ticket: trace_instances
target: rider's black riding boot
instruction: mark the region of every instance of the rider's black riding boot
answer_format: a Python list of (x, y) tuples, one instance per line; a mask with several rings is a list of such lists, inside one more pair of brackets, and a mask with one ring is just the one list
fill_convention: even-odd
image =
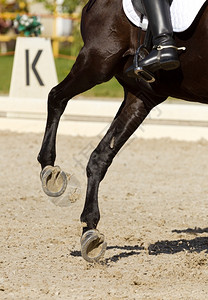
[(177, 47), (175, 46), (175, 42), (173, 38), (173, 31), (170, 12), (170, 7), (169, 0), (143, 0), (143, 2), (149, 22), (150, 29), (152, 33), (153, 37), (153, 49), (143, 60), (139, 62), (139, 67), (151, 72), (154, 72), (160, 69), (168, 70), (172, 70), (178, 68), (180, 64), (178, 57), (177, 51)]

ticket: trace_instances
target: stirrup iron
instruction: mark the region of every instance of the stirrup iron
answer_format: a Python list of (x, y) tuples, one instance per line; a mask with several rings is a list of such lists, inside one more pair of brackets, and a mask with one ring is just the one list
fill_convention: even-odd
[(145, 56), (149, 54), (148, 50), (147, 49), (143, 43), (137, 50), (135, 54), (133, 62), (134, 68), (134, 73), (137, 77), (141, 78), (147, 82), (147, 83), (151, 83), (155, 82), (155, 78), (153, 74), (146, 70), (145, 70), (141, 67), (139, 67), (139, 58), (143, 59)]
[(138, 67), (134, 69), (134, 72), (136, 76), (140, 77), (144, 80), (149, 83), (151, 83), (155, 82), (155, 78), (154, 75), (149, 72), (145, 70), (141, 67)]

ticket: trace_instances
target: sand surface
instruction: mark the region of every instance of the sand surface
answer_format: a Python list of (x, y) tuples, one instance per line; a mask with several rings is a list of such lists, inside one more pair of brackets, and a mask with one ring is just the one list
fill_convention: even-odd
[(83, 192), (81, 199), (71, 206), (66, 208), (57, 207), (49, 201), (42, 191), (39, 178), (40, 167), (36, 159), (43, 135), (35, 134), (18, 134), (1, 130), (0, 135), (0, 245), (0, 299), (30, 300), (73, 299), (85, 300), (152, 299), (156, 300), (167, 299), (203, 300), (208, 298), (208, 147), (208, 142), (178, 142), (167, 139), (153, 140), (133, 139), (115, 159), (100, 187), (99, 200), (101, 219), (98, 228), (105, 236), (108, 246), (103, 262), (99, 264), (90, 264), (83, 260), (80, 253), (80, 245), (81, 225), (79, 219), (84, 203), (86, 180), (84, 168), (91, 152), (98, 142), (99, 138), (87, 138), (64, 136), (58, 136), (57, 145), (57, 163), (62, 169), (75, 174), (82, 184)]

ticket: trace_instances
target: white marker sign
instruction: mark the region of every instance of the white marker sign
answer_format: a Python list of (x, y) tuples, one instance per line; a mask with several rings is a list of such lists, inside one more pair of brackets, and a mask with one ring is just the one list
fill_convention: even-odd
[(18, 37), (16, 43), (15, 53), (13, 66), (11, 83), (10, 88), (10, 97), (14, 97), (19, 98), (23, 97), (26, 98), (46, 98), (51, 88), (55, 86), (58, 83), (55, 65), (52, 50), (51, 43), (49, 39), (34, 37)]

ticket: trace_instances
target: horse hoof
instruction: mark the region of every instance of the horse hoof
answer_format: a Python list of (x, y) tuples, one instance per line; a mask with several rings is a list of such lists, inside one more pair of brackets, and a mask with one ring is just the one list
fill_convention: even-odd
[(81, 252), (82, 256), (86, 261), (91, 263), (96, 262), (97, 262), (103, 257), (107, 247), (107, 243), (105, 242), (104, 241), (104, 235), (100, 233), (99, 232), (99, 231), (95, 229), (91, 229), (91, 230), (86, 231), (81, 238)]
[(79, 199), (81, 195), (81, 187), (79, 182), (75, 176), (76, 175), (71, 175), (62, 171), (58, 166), (53, 167), (51, 166), (46, 166), (42, 171), (40, 177), (41, 177), (43, 192), (44, 190), (45, 194), (49, 196), (49, 199), (54, 205), (62, 207), (68, 207)]
[(58, 197), (62, 195), (65, 191), (67, 186), (67, 177), (65, 173), (65, 172), (62, 171), (59, 166), (54, 166), (56, 167), (50, 166), (46, 166), (41, 172), (40, 176), (41, 178), (43, 191), (50, 197)]

